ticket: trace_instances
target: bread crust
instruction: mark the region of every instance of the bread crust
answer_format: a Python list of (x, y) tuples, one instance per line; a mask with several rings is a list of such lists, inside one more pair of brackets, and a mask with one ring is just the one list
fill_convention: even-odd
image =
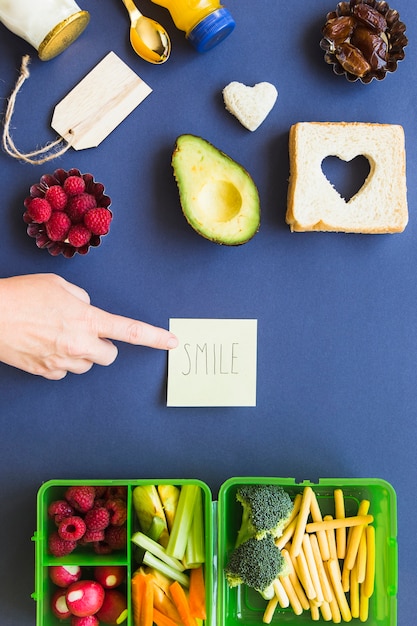
[[(286, 221), (293, 232), (323, 231), (374, 234), (398, 233), (404, 230), (408, 222), (406, 174), (405, 139), (403, 127), (398, 125), (357, 122), (300, 122), (290, 127), (289, 136), (290, 175), (288, 190)], [(365, 156), (370, 164), (370, 172), (362, 188), (347, 203), (340, 195), (325, 176), (321, 168), (322, 159), (333, 155), (348, 161), (359, 155)]]

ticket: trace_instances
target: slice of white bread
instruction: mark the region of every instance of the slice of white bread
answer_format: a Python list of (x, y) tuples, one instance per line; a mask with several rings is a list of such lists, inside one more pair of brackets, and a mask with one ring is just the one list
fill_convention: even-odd
[(278, 94), (277, 90), (274, 85), (268, 82), (261, 82), (256, 84), (252, 87), (236, 81), (232, 81), (223, 90), (223, 98), (226, 109), (239, 120), (241, 124), (251, 131), (256, 130), (266, 118), (275, 104)]
[[(292, 231), (324, 231), (377, 234), (402, 232), (407, 225), (408, 217), (406, 178), (405, 140), (403, 128), (399, 125), (352, 122), (301, 122), (290, 127), (289, 139), (290, 173), (286, 219)], [(322, 161), (329, 156), (336, 156), (345, 161), (349, 161), (360, 155), (367, 157), (371, 170), (361, 188), (347, 203), (322, 172)]]

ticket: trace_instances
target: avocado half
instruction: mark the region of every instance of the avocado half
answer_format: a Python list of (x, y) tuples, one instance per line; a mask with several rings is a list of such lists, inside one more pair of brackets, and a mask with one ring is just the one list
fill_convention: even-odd
[(213, 242), (231, 246), (246, 243), (258, 232), (260, 224), (260, 202), (257, 188), (249, 174), (243, 167), (203, 138), (185, 133), (177, 138), (172, 157), (172, 165), (179, 192), (181, 206), (185, 217), (197, 233)]

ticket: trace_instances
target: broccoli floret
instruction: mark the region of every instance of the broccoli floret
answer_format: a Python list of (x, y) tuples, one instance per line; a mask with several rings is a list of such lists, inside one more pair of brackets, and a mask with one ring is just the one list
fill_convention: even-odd
[(243, 506), (242, 522), (237, 536), (236, 547), (251, 537), (258, 539), (262, 539), (266, 534), (270, 534), (274, 537), (280, 537), (293, 509), (293, 503), (288, 493), (280, 485), (249, 484), (247, 485), (240, 485), (237, 490), (236, 498)]
[(259, 540), (252, 537), (234, 549), (225, 568), (225, 576), (230, 587), (234, 587), (241, 584), (245, 584), (259, 592), (267, 599), (271, 598), (274, 593), (272, 585), (273, 582), (278, 576), (287, 574), (287, 567), (286, 562), (279, 549), (275, 544), (272, 535), (268, 534)]

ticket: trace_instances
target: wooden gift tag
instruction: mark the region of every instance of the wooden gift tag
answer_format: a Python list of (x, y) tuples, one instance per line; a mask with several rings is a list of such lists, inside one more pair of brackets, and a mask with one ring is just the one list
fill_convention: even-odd
[(74, 149), (79, 150), (98, 146), (153, 90), (122, 61), (114, 52), (110, 52), (75, 88), (71, 90), (63, 100), (55, 107), (51, 125)]

